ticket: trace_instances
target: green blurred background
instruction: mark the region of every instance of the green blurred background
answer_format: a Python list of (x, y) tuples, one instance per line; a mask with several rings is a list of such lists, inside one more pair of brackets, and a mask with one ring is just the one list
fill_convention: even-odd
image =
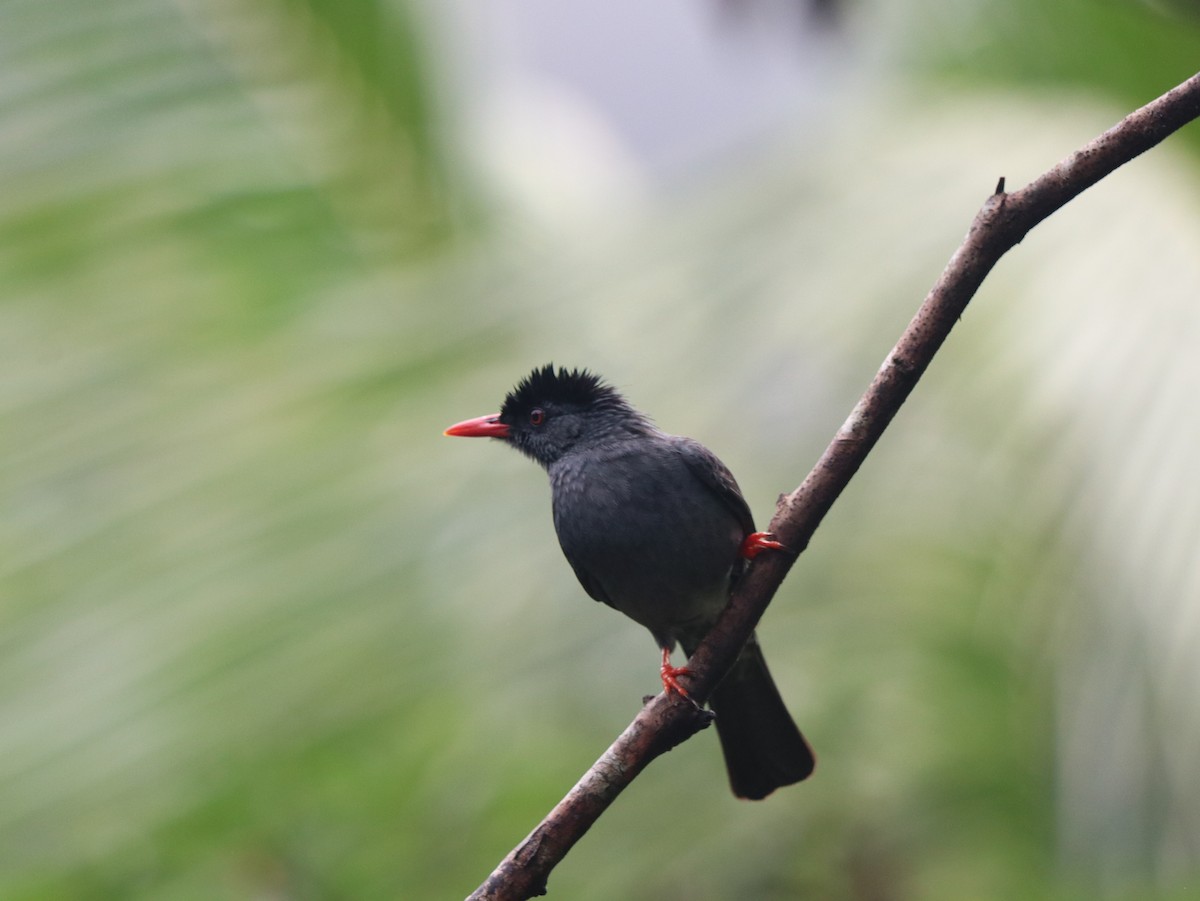
[[(310, 0), (5, 0), (0, 18), (0, 899), (430, 899), (464, 897), (572, 784), (657, 687), (655, 647), (644, 631), (585, 598), (555, 545), (543, 474), (503, 447), (442, 438), (447, 423), (493, 410), (516, 378), (546, 360), (598, 369), (669, 430), (701, 438), (736, 471), (759, 520), (803, 477), (932, 283), (1000, 174), (1019, 187), (1132, 109), (1193, 74), (1200, 59), (1200, 23), (1182, 2), (899, 2), (431, 3)], [(1200, 897), (1200, 188), (1200, 133), (1194, 125), (1072, 203), (1001, 262), (910, 402), (785, 584), (760, 630), (778, 681), (821, 760), (814, 780), (754, 805), (730, 797), (714, 735), (705, 733), (651, 766), (551, 877), (552, 897), (575, 899), (1180, 899)]]

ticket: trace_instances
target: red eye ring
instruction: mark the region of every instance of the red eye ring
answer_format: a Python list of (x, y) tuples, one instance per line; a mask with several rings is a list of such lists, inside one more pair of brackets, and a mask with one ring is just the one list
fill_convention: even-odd
[(545, 412), (540, 408), (535, 408), (530, 411), (529, 418), (530, 423), (535, 426), (541, 426), (545, 420)]

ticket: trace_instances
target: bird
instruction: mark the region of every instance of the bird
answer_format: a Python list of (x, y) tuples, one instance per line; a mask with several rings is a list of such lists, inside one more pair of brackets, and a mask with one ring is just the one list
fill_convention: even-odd
[[(663, 432), (608, 382), (587, 369), (569, 369), (550, 363), (535, 369), (506, 394), (500, 412), (462, 421), (444, 430), (448, 436), (496, 438), (536, 461), (547, 471), (551, 488), (553, 520), (560, 547), (585, 592), (648, 629), (660, 648), (663, 690), (689, 696), (680, 679), (688, 670), (670, 665), (670, 654), (678, 644), (689, 658), (727, 604), (733, 587), (751, 560), (762, 552), (784, 549), (772, 534), (755, 530), (752, 513), (733, 475), (714, 453), (697, 441)], [(816, 766), (812, 750), (794, 722), (772, 678), (756, 636), (752, 635), (709, 699), (733, 794), (758, 801), (778, 788), (805, 780)]]

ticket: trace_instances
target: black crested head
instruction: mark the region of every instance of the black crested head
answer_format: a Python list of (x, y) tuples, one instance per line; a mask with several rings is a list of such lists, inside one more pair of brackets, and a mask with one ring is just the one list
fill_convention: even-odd
[(501, 412), (501, 416), (527, 410), (532, 407), (550, 403), (581, 408), (628, 405), (616, 390), (605, 383), (601, 377), (584, 369), (567, 369), (561, 366), (556, 370), (551, 363), (530, 372), (506, 397)]
[(577, 447), (653, 433), (654, 428), (648, 419), (629, 404), (617, 390), (586, 369), (569, 369), (548, 364), (531, 372), (505, 397), (499, 420), (510, 427), (509, 442), (545, 467)]

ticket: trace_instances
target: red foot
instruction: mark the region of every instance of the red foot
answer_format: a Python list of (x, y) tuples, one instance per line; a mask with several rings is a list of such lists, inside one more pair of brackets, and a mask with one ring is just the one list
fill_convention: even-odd
[(767, 532), (755, 532), (746, 536), (740, 547), (740, 554), (744, 559), (753, 560), (764, 550), (785, 550), (786, 546), (775, 539), (773, 533)]
[(674, 692), (684, 698), (689, 698), (688, 693), (679, 682), (677, 677), (684, 675), (690, 675), (690, 671), (685, 667), (675, 667), (670, 664), (670, 650), (665, 648), (662, 651), (662, 663), (660, 672), (665, 693)]

